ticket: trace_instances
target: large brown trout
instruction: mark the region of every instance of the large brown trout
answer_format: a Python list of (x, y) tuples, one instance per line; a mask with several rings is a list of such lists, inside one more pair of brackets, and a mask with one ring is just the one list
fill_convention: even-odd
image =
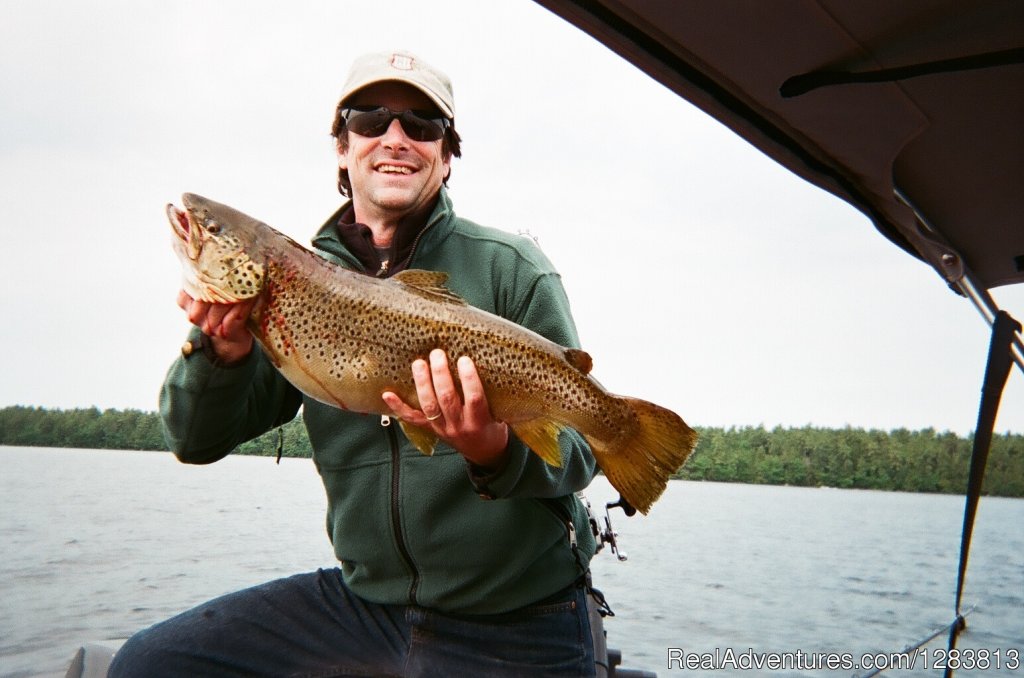
[[(438, 347), (452, 357), (470, 356), (479, 372), (493, 417), (507, 423), (518, 438), (549, 464), (561, 466), (558, 432), (570, 426), (587, 440), (601, 469), (625, 499), (644, 514), (665, 489), (669, 477), (684, 464), (696, 442), (696, 433), (675, 413), (642, 400), (610, 394), (590, 376), (591, 357), (581, 350), (564, 348), (519, 325), (468, 305), (445, 287), (447, 273), (409, 269), (385, 280), (347, 270), (326, 260), (263, 223), (229, 207), (190, 193), (183, 195), (184, 212), (169, 204), (166, 210), (175, 235), (174, 247), (183, 264), (185, 289), (193, 298), (221, 304), (257, 298), (246, 325), (281, 374), (306, 395), (330, 405), (359, 412), (390, 414), (380, 395), (391, 390), (416, 407), (417, 401), (410, 364)], [(406, 436), (425, 454), (432, 454), (436, 439), (432, 431), (399, 422)]]

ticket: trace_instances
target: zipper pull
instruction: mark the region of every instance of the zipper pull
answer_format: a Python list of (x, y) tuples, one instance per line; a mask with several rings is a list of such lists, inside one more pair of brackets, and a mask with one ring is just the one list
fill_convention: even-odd
[(377, 278), (386, 277), (388, 270), (389, 264), (389, 260), (381, 260), (381, 266), (379, 270), (376, 275)]
[(389, 427), (391, 424), (391, 419), (390, 415), (382, 414), (380, 423), (382, 427)]

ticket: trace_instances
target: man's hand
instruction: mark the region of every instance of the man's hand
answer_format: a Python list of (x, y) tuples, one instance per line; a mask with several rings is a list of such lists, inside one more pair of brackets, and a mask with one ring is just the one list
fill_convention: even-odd
[(255, 299), (229, 304), (216, 304), (194, 299), (183, 290), (178, 293), (177, 303), (185, 312), (190, 322), (198, 327), (210, 338), (215, 354), (223, 363), (228, 364), (241, 361), (252, 351), (253, 338), (246, 328), (246, 321), (255, 303)]
[(470, 462), (484, 469), (493, 470), (500, 468), (506, 456), (509, 434), (508, 425), (493, 418), (481, 381), (472, 360), (464, 355), (457, 360), (458, 375), (462, 386), (463, 398), (458, 395), (446, 355), (441, 349), (435, 349), (430, 354), (429, 364), (423, 360), (415, 360), (411, 368), (421, 409), (411, 408), (394, 392), (385, 392), (382, 396), (385, 403), (396, 416), (409, 424), (430, 430), (460, 453)]

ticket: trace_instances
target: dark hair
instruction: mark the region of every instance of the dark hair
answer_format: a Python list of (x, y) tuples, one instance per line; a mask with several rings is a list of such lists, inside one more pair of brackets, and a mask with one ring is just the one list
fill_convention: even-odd
[[(447, 160), (453, 157), (461, 157), (461, 138), (454, 126), (454, 119), (447, 128), (442, 140), (442, 153)], [(339, 102), (335, 114), (331, 134), (342, 151), (347, 150), (348, 144), (346, 122), (342, 114), (343, 104)], [(339, 167), (338, 180), (338, 190), (344, 196), (349, 197), (351, 193), (351, 184), (347, 170)], [(447, 186), (447, 182), (451, 171), (443, 180), (444, 185)]]

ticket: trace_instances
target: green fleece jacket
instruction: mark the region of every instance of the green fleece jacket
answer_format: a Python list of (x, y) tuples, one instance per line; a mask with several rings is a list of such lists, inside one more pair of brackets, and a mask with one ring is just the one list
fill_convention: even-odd
[[(597, 470), (593, 455), (581, 435), (569, 429), (560, 434), (563, 467), (550, 467), (512, 436), (507, 464), (491, 477), (480, 477), (455, 450), (441, 443), (431, 458), (421, 454), (396, 427), (377, 416), (342, 411), (302, 396), (274, 368), (258, 347), (240, 364), (221, 368), (200, 350), (175, 360), (161, 390), (160, 409), (168, 445), (183, 463), (209, 463), (224, 457), (241, 443), (293, 418), (300, 407), (327, 495), (327, 530), (348, 586), (363, 599), (380, 603), (416, 605), (461, 614), (498, 614), (544, 599), (575, 581), (596, 547), (584, 507), (574, 493), (587, 486)], [(477, 307), (512, 320), (564, 346), (578, 347), (578, 340), (560, 278), (546, 257), (529, 239), (484, 227), (456, 216), (444, 189), (412, 252), (408, 267), (449, 272), (449, 288)], [(332, 220), (314, 237), (314, 246), (327, 258), (357, 271), (363, 268), (338, 237)], [(571, 517), (578, 546), (574, 554), (565, 518)]]

